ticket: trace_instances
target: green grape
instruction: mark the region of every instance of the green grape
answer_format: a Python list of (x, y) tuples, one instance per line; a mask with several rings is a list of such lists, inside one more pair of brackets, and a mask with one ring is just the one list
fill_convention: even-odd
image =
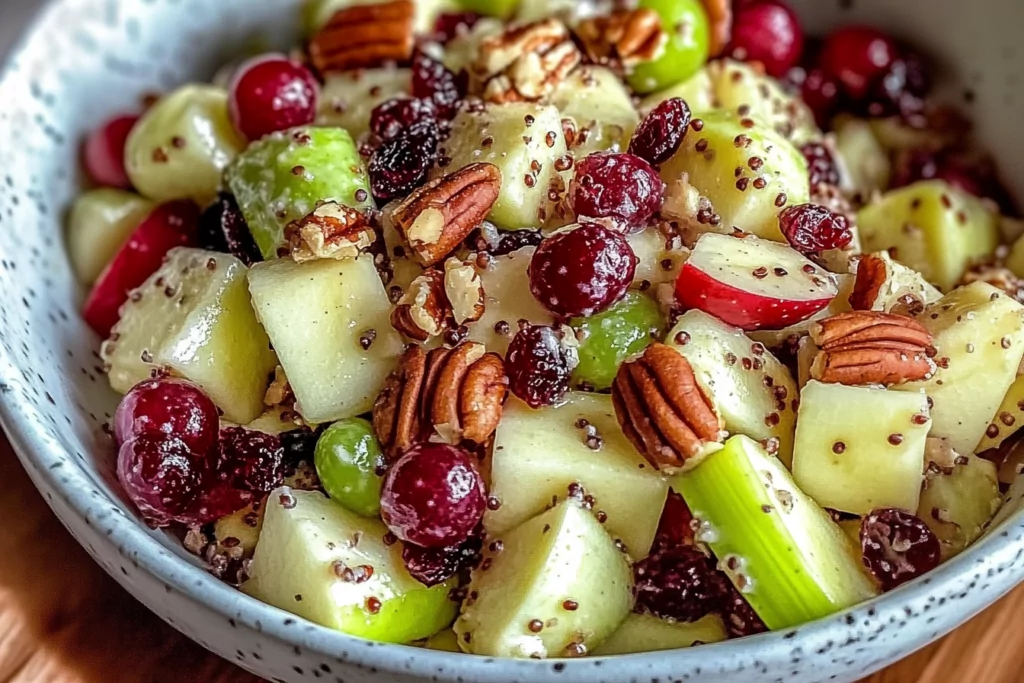
[(637, 65), (629, 77), (629, 83), (640, 94), (652, 93), (689, 79), (703, 67), (709, 56), (710, 33), (708, 17), (700, 0), (640, 0), (639, 7), (654, 10), (661, 16), (663, 28), (670, 37), (662, 55), (655, 60)]
[(346, 508), (365, 517), (373, 517), (379, 514), (382, 479), (377, 473), (377, 469), (384, 461), (370, 422), (359, 418), (351, 418), (334, 423), (320, 437), (315, 448), (314, 461), (318, 475), (325, 490), (332, 499)]
[(458, 0), (457, 4), (464, 10), (475, 12), (480, 14), (502, 18), (509, 18), (516, 9), (519, 4), (519, 0)]
[(574, 372), (573, 378), (575, 385), (585, 382), (600, 390), (610, 387), (621, 364), (629, 356), (643, 350), (653, 339), (652, 332), (656, 335), (662, 331), (663, 321), (658, 306), (652, 299), (641, 293), (629, 292), (625, 298), (604, 312), (589, 317), (571, 319), (570, 324), (576, 329), (582, 331), (582, 340), (578, 349), (579, 363)]
[(320, 201), (335, 201), (353, 208), (370, 207), (370, 191), (367, 173), (351, 135), (345, 129), (325, 127), (303, 127), (272, 134), (252, 144), (227, 170), (226, 181), (237, 200), (257, 244), (266, 260), (276, 258), (278, 249), (285, 244), (284, 228), (290, 223), (311, 213)]

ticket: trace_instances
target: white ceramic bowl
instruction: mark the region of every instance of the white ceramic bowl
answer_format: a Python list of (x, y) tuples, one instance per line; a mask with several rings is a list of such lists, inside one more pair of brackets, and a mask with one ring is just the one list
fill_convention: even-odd
[[(144, 527), (116, 487), (113, 450), (101, 427), (117, 404), (98, 366), (97, 339), (77, 317), (83, 294), (70, 274), (62, 239), (62, 214), (78, 190), (77, 147), (83, 134), (112, 112), (135, 106), (142, 94), (212, 73), (214, 66), (256, 35), (269, 35), (273, 43), (293, 29), (297, 0), (64, 0), (51, 3), (12, 58), (0, 83), (0, 415), (29, 474), (71, 533), (116, 580), (165, 620), (206, 647), (260, 675), (279, 681), (327, 680), (348, 683), (420, 683), (427, 681), (518, 683), (624, 683), (632, 681), (712, 681), (719, 683), (851, 681), (878, 669), (947, 632), (1012, 588), (1024, 577), (1024, 528), (1019, 499), (1012, 499), (988, 536), (955, 560), (910, 585), (854, 609), (793, 630), (692, 649), (626, 657), (555, 662), (513, 661), (450, 654), (358, 640), (314, 625), (246, 597), (211, 577), (172, 538)], [(846, 0), (797, 1), (812, 32), (859, 19), (875, 22), (942, 58), (951, 96), (963, 99), (984, 144), (997, 153), (1007, 177), (1024, 183), (1024, 137), (1019, 131), (1024, 50), (1018, 46), (1018, 29), (1024, 25), (1024, 4), (1018, 0)]]

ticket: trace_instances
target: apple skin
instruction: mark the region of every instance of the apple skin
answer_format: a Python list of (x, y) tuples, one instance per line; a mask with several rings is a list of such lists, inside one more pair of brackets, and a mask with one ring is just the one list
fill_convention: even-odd
[(138, 226), (101, 274), (86, 300), (83, 311), (84, 320), (102, 337), (106, 338), (119, 318), (119, 309), (127, 299), (131, 290), (139, 286), (161, 266), (164, 257), (170, 249), (180, 246), (190, 246), (194, 244), (200, 213), (199, 207), (190, 200), (167, 202), (157, 207)]
[(801, 321), (824, 309), (835, 296), (824, 293), (821, 298), (793, 301), (774, 298), (734, 287), (687, 263), (681, 271), (676, 283), (676, 299), (684, 309), (699, 309), (729, 324), (747, 331), (766, 329), (780, 329)]
[(98, 185), (130, 190), (132, 184), (128, 177), (124, 162), (127, 139), (139, 117), (135, 114), (127, 114), (113, 118), (92, 132), (87, 138), (83, 148), (83, 163), (90, 178)]

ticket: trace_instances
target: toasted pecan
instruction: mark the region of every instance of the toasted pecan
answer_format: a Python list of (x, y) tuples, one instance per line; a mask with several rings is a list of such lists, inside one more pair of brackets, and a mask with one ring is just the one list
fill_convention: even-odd
[(650, 463), (659, 469), (669, 471), (688, 469), (698, 464), (708, 452), (708, 444), (721, 442), (724, 438), (723, 424), (710, 399), (699, 385), (688, 361), (675, 349), (660, 343), (652, 343), (638, 359), (621, 364), (612, 388), (613, 403), (618, 421), (625, 435)]
[(653, 10), (645, 8), (632, 10), (619, 10), (607, 15), (593, 17), (580, 23), (575, 30), (590, 60), (596, 63), (615, 67), (624, 66), (628, 67), (642, 62), (655, 60), (664, 49), (669, 37), (662, 27), (661, 17)]
[(442, 177), (433, 180), (415, 191), (393, 210), (392, 219), (399, 232), (409, 244), (418, 260), (427, 267), (440, 262), (460, 245), (465, 238), (487, 217), (499, 194), (502, 180), (501, 173), (497, 166), (487, 163), (473, 163)]
[(508, 386), (503, 360), (496, 353), (486, 353), (483, 345), (468, 341), (452, 349), (439, 348), (426, 352), (419, 346), (411, 346), (402, 359), (399, 366), (388, 378), (374, 406), (373, 423), (387, 457), (393, 460), (412, 445), (434, 439), (455, 445), (467, 442), (478, 445), (486, 442), (498, 426)]
[(332, 201), (322, 203), (308, 215), (293, 222), (285, 228), (284, 236), (288, 240), (291, 258), (299, 263), (319, 259), (350, 260), (357, 258), (360, 252), (371, 246), (375, 238), (374, 230), (370, 226), (364, 214), (350, 207)]
[(537, 101), (550, 94), (582, 60), (582, 55), (572, 41), (568, 30), (562, 22), (553, 17), (529, 24), (511, 26), (501, 33), (481, 41), (476, 59), (470, 71), (477, 81), (482, 83), (483, 96), (485, 100), (496, 103), (505, 103), (517, 101)]
[(849, 297), (849, 302), (853, 310), (866, 311), (872, 310), (888, 277), (888, 270), (885, 260), (878, 256), (871, 254), (866, 254), (857, 259), (857, 269), (854, 287)]
[(435, 268), (430, 268), (414, 279), (393, 310), (390, 319), (393, 327), (408, 338), (421, 341), (440, 335), (445, 331), (450, 313), (450, 306), (445, 290), (445, 275)]
[(820, 349), (811, 364), (811, 378), (822, 382), (855, 385), (881, 384), (886, 386), (931, 378), (935, 371), (933, 337), (924, 327), (910, 317), (873, 311), (853, 311), (826, 318), (810, 327), (810, 337)]
[(720, 55), (728, 45), (731, 39), (733, 18), (732, 13), (732, 0), (701, 0), (707, 14), (710, 28), (710, 35), (709, 56), (715, 57)]
[(330, 19), (311, 39), (309, 47), (310, 60), (320, 73), (378, 67), (386, 63), (408, 60), (413, 53), (415, 4), (412, 0), (392, 0), (382, 3), (353, 5), (339, 10)]

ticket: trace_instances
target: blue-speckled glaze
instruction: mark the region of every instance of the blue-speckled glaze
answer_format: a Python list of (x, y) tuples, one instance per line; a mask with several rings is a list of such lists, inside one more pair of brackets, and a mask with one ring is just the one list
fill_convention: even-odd
[[(871, 603), (796, 630), (670, 653), (559, 662), (511, 661), (448, 654), (357, 640), (316, 626), (248, 598), (211, 577), (173, 539), (142, 525), (114, 486), (113, 452), (101, 426), (116, 405), (95, 356), (98, 340), (76, 316), (83, 295), (71, 277), (62, 242), (61, 220), (78, 184), (77, 143), (83, 133), (112, 112), (134, 107), (145, 92), (163, 89), (197, 75), (210, 76), (216, 64), (269, 27), (284, 33), (291, 26), (296, 0), (65, 0), (51, 4), (10, 62), (0, 84), (0, 416), (32, 478), (72, 534), (111, 575), (166, 621), (208, 648), (258, 674), (279, 681), (325, 680), (346, 683), (408, 683), (429, 681), (514, 683), (610, 683), (692, 681), (723, 683), (853, 681), (942, 635), (996, 599), (1024, 578), (1024, 525), (1018, 497), (1009, 501), (1003, 521), (968, 552), (928, 576)], [(1013, 0), (985, 0), (975, 3), (918, 0), (833, 2), (805, 0), (808, 23), (816, 27), (869, 17), (943, 55), (950, 74), (959, 82), (952, 95), (972, 90), (971, 107), (987, 143), (998, 150), (1009, 176), (1024, 181), (1024, 137), (1017, 132), (1024, 53), (1017, 45), (1017, 29), (1024, 24), (1024, 4)]]

